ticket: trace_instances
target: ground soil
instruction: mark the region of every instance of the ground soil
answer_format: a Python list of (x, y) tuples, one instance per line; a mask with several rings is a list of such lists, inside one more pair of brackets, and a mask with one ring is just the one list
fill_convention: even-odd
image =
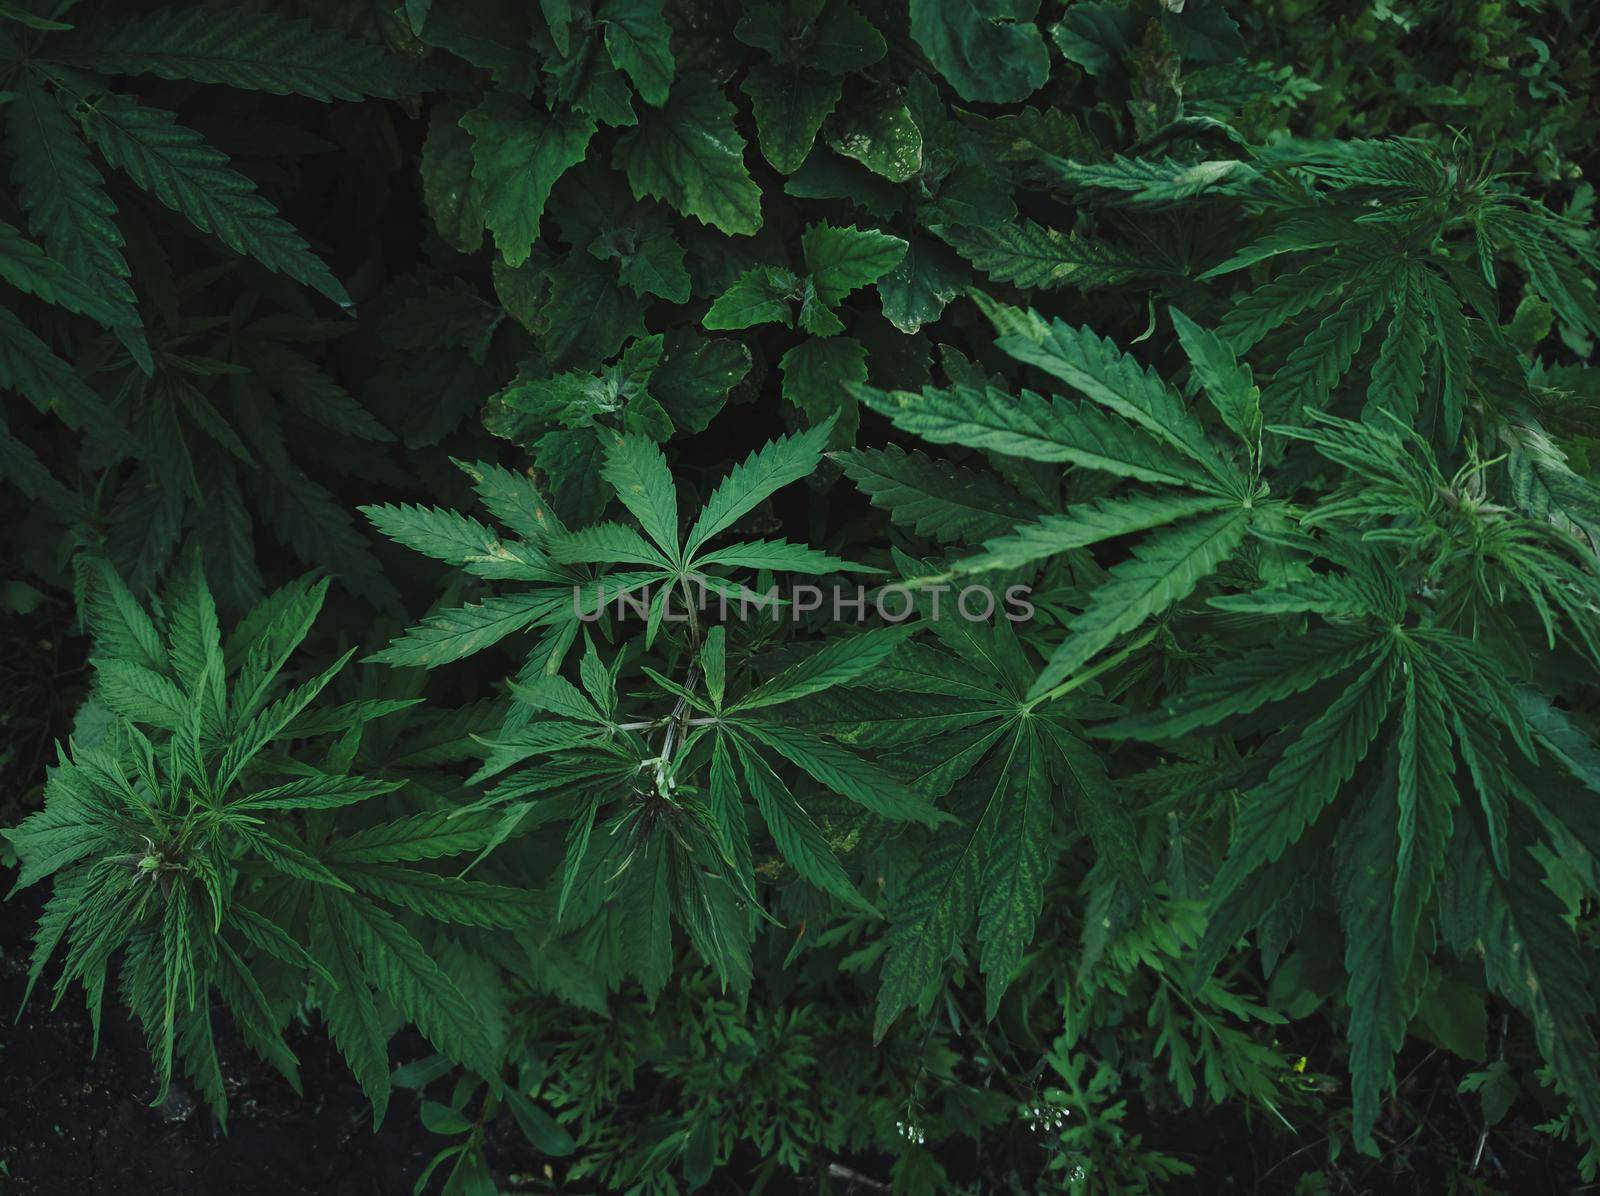
[(123, 1193), (356, 1196), (407, 1193), (441, 1141), (420, 1128), (410, 1094), (396, 1093), (384, 1125), (374, 1135), (368, 1106), (322, 1033), (304, 1032), (290, 1040), (303, 1065), (303, 1098), (235, 1042), (220, 1042), (230, 1099), (230, 1116), (225, 1134), (187, 1087), (178, 1087), (162, 1108), (148, 1105), (156, 1087), (141, 1034), (112, 1000), (107, 1000), (99, 1048), (91, 1059), (92, 1034), (77, 988), (53, 1011), (49, 992), (37, 993), (14, 1022), (26, 983), (29, 937), (39, 901), (19, 898), (0, 905), (0, 1060), (0, 1191), (21, 1196), (118, 1196)]

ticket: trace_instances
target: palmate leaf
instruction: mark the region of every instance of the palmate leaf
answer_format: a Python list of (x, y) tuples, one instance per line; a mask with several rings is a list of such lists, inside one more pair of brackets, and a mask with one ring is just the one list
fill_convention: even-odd
[(437, 1047), (488, 1079), (498, 1072), (497, 1053), (475, 1008), (426, 950), (397, 920), (365, 899), (349, 893), (329, 896), (340, 929), (360, 953), (364, 973)]
[(1367, 333), (1379, 318), (1387, 288), (1372, 287), (1352, 291), (1335, 310), (1324, 317), (1303, 343), (1291, 351), (1262, 394), (1262, 405), (1268, 417), (1277, 422), (1298, 422), (1306, 408), (1319, 409), (1327, 405), (1336, 385), (1346, 374)]
[(1274, 643), (1226, 662), (1214, 672), (1202, 678), (1160, 710), (1144, 711), (1096, 728), (1095, 735), (1106, 738), (1177, 739), (1203, 727), (1215, 726), (1276, 701), (1284, 700), (1350, 668), (1377, 649), (1369, 638), (1340, 629), (1320, 629), (1282, 643)]
[(177, 123), (173, 114), (158, 108), (140, 105), (126, 97), (104, 94), (79, 113), (88, 136), (111, 164), (125, 171), (136, 184), (235, 251), (252, 256), (268, 268), (309, 285), (337, 303), (350, 304), (342, 285), (248, 178), (231, 169), (227, 155), (205, 143), (200, 134)]
[(24, 396), (41, 411), (53, 411), (71, 428), (116, 437), (118, 430), (116, 419), (95, 392), (63, 359), (58, 356), (11, 311), (0, 308), (0, 387)]
[(1289, 745), (1264, 784), (1249, 795), (1238, 816), (1233, 842), (1213, 887), (1213, 902), (1220, 905), (1259, 867), (1277, 860), (1315, 819), (1349, 779), (1366, 756), (1391, 705), (1396, 662), (1390, 651), (1379, 651), (1355, 681)]
[(1052, 801), (1042, 748), (1032, 730), (1023, 730), (1017, 735), (985, 816), (987, 840), (983, 869), (979, 876), (978, 929), (980, 970), (987, 976), (986, 1014), (993, 1019), (1005, 990), (1020, 968), (1023, 952), (1033, 939), (1035, 923), (1042, 904), (1044, 883), (1053, 855), (1051, 841)]
[(1259, 173), (1253, 165), (1237, 159), (1213, 159), (1195, 162), (1170, 157), (1132, 158), (1117, 155), (1107, 162), (1084, 162), (1048, 155), (1044, 158), (1053, 175), (1068, 187), (1075, 189), (1102, 190), (1115, 194), (1117, 203), (1165, 208), (1208, 192), (1214, 195), (1246, 195), (1258, 186)]
[(945, 390), (926, 388), (919, 394), (902, 391), (885, 392), (865, 385), (852, 388), (859, 401), (889, 418), (898, 428), (936, 444), (959, 444), (1036, 461), (1073, 464), (1137, 480), (1209, 488), (1213, 481), (1195, 464), (1115, 414), (1089, 404), (1074, 404), (1062, 398), (1045, 398), (1026, 389), (1014, 396), (996, 388), (958, 385)]
[(84, 595), (84, 614), (95, 641), (95, 656), (130, 662), (159, 675), (165, 674), (169, 664), (168, 650), (155, 624), (110, 563), (102, 558), (83, 557), (77, 562)]
[(1406, 992), (1406, 974), (1413, 961), (1396, 955), (1388, 919), (1395, 899), (1396, 810), (1392, 775), (1383, 786), (1373, 791), (1341, 831), (1336, 856), (1340, 920), (1345, 936), (1345, 965), (1349, 978), (1346, 996), (1349, 1005), (1353, 1115), (1352, 1132), (1358, 1147), (1367, 1154), (1378, 1153), (1371, 1134), (1383, 1090), (1393, 1082), (1393, 1059), (1403, 1043), (1411, 1009)]
[(494, 596), (453, 609), (434, 612), (387, 647), (364, 658), (368, 662), (432, 668), (481, 651), (509, 635), (530, 628), (573, 606), (573, 595), (564, 588), (552, 594), (541, 593)]
[(0, 220), (0, 279), (22, 291), (34, 294), (45, 301), (94, 319), (109, 328), (132, 322), (134, 318), (121, 306), (109, 300), (25, 238), (14, 226)]
[(780, 540), (737, 543), (699, 554), (696, 559), (696, 567), (703, 568), (714, 566), (818, 575), (840, 572), (872, 572), (869, 567), (858, 565), (809, 546)]
[(372, 1106), (375, 1128), (385, 1116), (391, 1089), (387, 1041), (372, 993), (362, 973), (356, 947), (341, 925), (337, 910), (327, 895), (319, 892), (314, 899), (318, 916), (311, 919), (309, 946), (328, 981), (317, 986), (317, 1001), (334, 1042)]
[(1418, 414), (1424, 376), (1426, 288), (1407, 273), (1401, 273), (1394, 283), (1392, 318), (1372, 371), (1367, 394), (1367, 408), (1385, 410), (1407, 422)]
[(101, 296), (101, 302), (117, 314), (111, 323), (122, 331), (141, 368), (149, 370), (152, 364), (137, 313), (135, 295), (128, 281), (130, 271), (123, 252), (124, 238), (114, 219), (118, 210), (105, 189), (104, 180), (88, 148), (57, 99), (35, 83), (27, 82), (16, 91), (6, 123), (7, 144), (13, 155), (11, 175), (32, 231), (40, 238), (49, 254)]
[(1041, 748), (1048, 748), (1060, 765), (1060, 774), (1067, 783), (1069, 808), (1099, 857), (1130, 891), (1144, 896), (1149, 887), (1140, 852), (1138, 826), (1108, 774), (1103, 760), (1068, 728), (1048, 718), (1038, 721)]
[(499, 537), (485, 525), (469, 517), (436, 508), (404, 504), (364, 506), (360, 508), (377, 529), (390, 538), (428, 556), (456, 565), (464, 565), (470, 560), (491, 553), (499, 543)]
[(891, 445), (880, 450), (859, 448), (831, 454), (854, 484), (877, 506), (888, 510), (893, 521), (923, 536), (974, 543), (998, 535), (1037, 513), (1037, 509), (989, 472), (978, 472)]
[(610, 563), (628, 563), (665, 570), (672, 569), (672, 561), (662, 550), (648, 542), (631, 527), (613, 522), (579, 529), (551, 542), (549, 548), (552, 559), (567, 564)]
[(1249, 366), (1239, 362), (1229, 344), (1215, 332), (1200, 327), (1174, 307), (1170, 313), (1181, 344), (1190, 362), (1192, 371), (1225, 424), (1244, 443), (1253, 449), (1259, 442), (1262, 427), (1261, 396)]
[(903, 1011), (924, 1002), (956, 944), (957, 938), (970, 922), (980, 874), (979, 828), (973, 824), (941, 832), (923, 852), (917, 872), (892, 907), (874, 1025), (874, 1037), (880, 1040)]
[(685, 553), (693, 557), (715, 536), (731, 527), (736, 521), (784, 486), (808, 476), (816, 469), (834, 422), (830, 416), (814, 427), (773, 441), (752, 453), (729, 473), (708, 498), (685, 540)]
[(1444, 863), (1458, 796), (1444, 685), (1424, 653), (1406, 652), (1408, 669), (1401, 684), (1399, 725), (1396, 734), (1397, 764), (1397, 851), (1391, 931), (1396, 959), (1409, 960), (1417, 948), (1422, 918)]
[(980, 965), (988, 976), (988, 1002), (991, 1012), (1012, 979), (1038, 913), (1044, 875), (1050, 857), (1048, 776), (1035, 733), (1026, 723), (1012, 723), (967, 789), (981, 798), (966, 822), (940, 830), (921, 852), (921, 863), (894, 898), (875, 1021), (875, 1036), (880, 1039), (901, 1012), (925, 1001), (975, 912), (980, 920)]
[(418, 90), (422, 80), (417, 73), (376, 45), (350, 40), (336, 31), (307, 21), (247, 7), (216, 8), (168, 8), (129, 19), (94, 21), (48, 43), (48, 60), (108, 75), (153, 75), (167, 79), (184, 79), (282, 95), (297, 94), (321, 101), (358, 100), (366, 96), (393, 98)]
[(487, 928), (526, 929), (540, 925), (544, 911), (537, 897), (528, 890), (389, 865), (347, 865), (339, 874), (356, 889), (389, 903), (440, 922)]
[(1223, 487), (1238, 488), (1237, 474), (1222, 462), (1210, 444), (1200, 423), (1187, 409), (1180, 396), (1151, 371), (1088, 328), (1074, 329), (1057, 318), (1047, 324), (1032, 311), (1025, 315), (990, 304), (990, 314), (1001, 334), (996, 343), (1002, 350), (1018, 360), (1037, 367), (1069, 384), (1090, 399), (1127, 419), (1200, 466)]
[(678, 509), (677, 492), (664, 456), (653, 440), (635, 433), (615, 437), (607, 450), (602, 475), (657, 546), (670, 557), (676, 558), (679, 550)]
[(881, 818), (893, 821), (913, 821), (928, 825), (949, 821), (949, 817), (935, 809), (903, 783), (866, 760), (827, 739), (812, 736), (778, 724), (745, 720), (733, 724), (828, 788)]
[(823, 834), (769, 766), (737, 737), (732, 739), (746, 785), (780, 853), (802, 879), (831, 894), (853, 908), (871, 913), (876, 912), (851, 882)]
[(1233, 506), (1229, 499), (1198, 496), (1165, 496), (1136, 493), (1127, 496), (1077, 505), (1060, 514), (1046, 515), (1034, 522), (1019, 524), (1008, 533), (983, 543), (976, 554), (956, 561), (952, 571), (961, 574), (1018, 568), (1043, 558)]
[(882, 628), (834, 640), (751, 691), (732, 705), (729, 711), (748, 711), (793, 701), (849, 682), (871, 670), (893, 653), (907, 638), (911, 628), (902, 626)]
[(1083, 289), (1112, 286), (1153, 271), (1147, 261), (1118, 247), (1023, 219), (1015, 224), (1004, 224), (991, 228), (956, 225), (937, 225), (931, 230), (957, 251), (962, 257), (996, 282), (1049, 289), (1072, 287)]
[(1106, 581), (1091, 593), (1085, 610), (1069, 622), (1067, 638), (1054, 650), (1030, 691), (1030, 697), (1042, 696), (1122, 635), (1192, 593), (1201, 580), (1216, 570), (1243, 540), (1249, 525), (1249, 512), (1240, 508), (1203, 516), (1160, 531), (1134, 547), (1131, 559), (1114, 567)]
[(1273, 331), (1305, 312), (1317, 309), (1332, 301), (1345, 287), (1360, 279), (1362, 272), (1378, 264), (1375, 256), (1335, 252), (1322, 259), (1295, 271), (1283, 273), (1252, 291), (1241, 292), (1217, 326), (1217, 332), (1239, 353), (1244, 353)]

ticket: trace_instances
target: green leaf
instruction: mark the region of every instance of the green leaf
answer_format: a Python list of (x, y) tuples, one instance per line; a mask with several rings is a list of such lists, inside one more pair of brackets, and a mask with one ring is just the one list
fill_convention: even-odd
[(36, 295), (44, 301), (96, 320), (108, 328), (116, 328), (119, 324), (136, 322), (136, 316), (91, 288), (60, 263), (45, 255), (41, 249), (27, 240), (14, 226), (0, 220), (0, 278), (19, 290)]
[(739, 341), (729, 338), (704, 338), (691, 331), (675, 331), (667, 335), (663, 359), (652, 380), (652, 391), (679, 430), (689, 436), (704, 431), (724, 404), (730, 391), (746, 377), (751, 367), (751, 351)]
[(971, 470), (890, 445), (881, 450), (858, 449), (832, 454), (856, 486), (865, 493), (875, 506), (888, 510), (893, 521), (923, 536), (974, 543), (1002, 534), (1038, 511), (990, 473)]
[(896, 267), (878, 280), (877, 285), (884, 316), (902, 333), (912, 334), (941, 315), (947, 305), (967, 283), (969, 275), (964, 266), (948, 251), (934, 242), (924, 239), (911, 241), (904, 257)]
[(317, 916), (310, 920), (311, 951), (330, 979), (330, 983), (318, 985), (317, 998), (331, 1037), (372, 1105), (374, 1129), (382, 1122), (391, 1092), (387, 1041), (373, 996), (362, 973), (355, 946), (340, 925), (337, 910), (323, 893), (315, 897)]
[(1367, 393), (1368, 410), (1384, 410), (1406, 421), (1414, 419), (1420, 410), (1424, 370), (1425, 336), (1425, 306), (1420, 287), (1404, 273), (1396, 279), (1393, 317), (1372, 370)]
[(793, 305), (799, 291), (799, 280), (789, 270), (772, 267), (756, 267), (742, 273), (714, 302), (701, 321), (704, 327), (715, 330), (736, 330), (766, 323), (780, 323), (791, 328), (794, 322)]
[(995, 281), (1025, 287), (1060, 288), (1070, 286), (1085, 290), (1116, 285), (1150, 271), (1148, 265), (1139, 257), (1110, 245), (1024, 219), (988, 228), (936, 224), (932, 230), (964, 258)]
[(907, 251), (907, 241), (875, 230), (864, 230), (851, 226), (836, 228), (824, 222), (808, 226), (801, 238), (802, 249), (809, 274), (822, 301), (830, 305), (836, 303), (855, 290), (875, 282), (899, 263)]
[(124, 238), (114, 218), (118, 212), (89, 150), (58, 101), (36, 85), (22, 85), (11, 102), (6, 127), (7, 144), (13, 155), (11, 174), (31, 229), (42, 241), (49, 255), (101, 295), (104, 303), (119, 313), (115, 320), (142, 369), (151, 370), (151, 361), (129, 279), (130, 270), (123, 252)]
[(1306, 408), (1317, 410), (1327, 406), (1337, 384), (1348, 371), (1367, 332), (1379, 315), (1379, 304), (1369, 292), (1356, 292), (1325, 317), (1302, 343), (1292, 349), (1262, 394), (1262, 406), (1275, 422), (1297, 422)]
[(924, 157), (924, 137), (908, 107), (895, 98), (887, 96), (879, 99), (866, 99), (849, 105), (828, 122), (827, 143), (835, 153), (858, 162), (874, 174), (896, 183), (906, 182), (922, 169)]
[(691, 281), (684, 263), (685, 251), (671, 232), (665, 229), (655, 229), (632, 241), (613, 242), (604, 231), (590, 247), (590, 253), (602, 260), (620, 259), (619, 280), (640, 296), (654, 295), (674, 303), (687, 303), (691, 293)]
[(1271, 702), (1284, 700), (1354, 666), (1375, 650), (1372, 640), (1337, 629), (1321, 629), (1227, 659), (1216, 671), (1199, 679), (1160, 710), (1143, 711), (1095, 729), (1100, 737), (1157, 740), (1176, 739), (1202, 727), (1215, 726), (1247, 714)]
[(742, 89), (751, 100), (761, 151), (771, 165), (782, 174), (794, 174), (811, 151), (824, 121), (834, 109), (842, 93), (842, 80), (837, 76), (796, 64), (756, 64), (747, 73)]
[(811, 736), (781, 725), (740, 722), (740, 728), (834, 792), (849, 799), (881, 818), (897, 821), (911, 821), (932, 825), (951, 820), (948, 816), (935, 809), (903, 783), (866, 760), (826, 739)]
[(334, 898), (339, 927), (355, 945), (361, 957), (364, 972), (437, 1048), (485, 1077), (498, 1075), (498, 1054), (486, 1033), (479, 1014), (453, 981), (404, 927), (376, 906), (351, 894)]
[(228, 156), (206, 144), (199, 134), (175, 122), (174, 115), (159, 108), (142, 106), (122, 96), (102, 95), (81, 117), (88, 135), (110, 164), (121, 169), (139, 186), (232, 249), (255, 258), (268, 268), (310, 286), (334, 301), (347, 306), (350, 301), (342, 286), (296, 231), (279, 216), (273, 205), (257, 193), (254, 182), (230, 168)]
[(1392, 926), (1395, 956), (1401, 961), (1410, 960), (1417, 949), (1423, 916), (1443, 867), (1452, 826), (1452, 815), (1458, 802), (1452, 741), (1447, 721), (1443, 685), (1422, 652), (1406, 652), (1407, 671), (1401, 683), (1400, 722), (1397, 734), (1397, 839)]
[(392, 642), (388, 647), (366, 657), (365, 661), (399, 666), (431, 668), (458, 660), (487, 648), (509, 635), (532, 627), (565, 609), (570, 610), (573, 602), (572, 595), (564, 590), (554, 595), (514, 595), (492, 596), (482, 601), (432, 613)]
[(1530, 1018), (1538, 1047), (1588, 1129), (1600, 1125), (1600, 1089), (1592, 1064), (1597, 1048), (1591, 1022), (1594, 1010), (1590, 972), (1562, 901), (1549, 889), (1525, 839), (1510, 854), (1510, 875), (1501, 877), (1476, 834), (1457, 834), (1452, 841), (1452, 855), (1445, 872), (1450, 888), (1442, 918), (1451, 946), (1462, 954), (1481, 955), (1489, 984)]
[(1211, 479), (1193, 462), (1115, 414), (1087, 403), (1076, 405), (1058, 397), (1048, 399), (1026, 389), (1013, 396), (997, 388), (958, 385), (943, 391), (927, 387), (919, 394), (858, 387), (855, 395), (867, 406), (887, 416), (896, 427), (934, 443), (961, 445), (1045, 463), (1067, 462), (1137, 480), (1215, 490)]
[(1403, 1044), (1410, 1011), (1401, 987), (1406, 960), (1395, 958), (1388, 923), (1394, 900), (1395, 809), (1392, 800), (1392, 784), (1374, 790), (1340, 834), (1335, 867), (1339, 883), (1339, 916), (1345, 936), (1345, 964), (1349, 979), (1346, 996), (1350, 1009), (1351, 1076), (1353, 1105), (1352, 1132), (1358, 1148), (1371, 1155), (1379, 1152), (1370, 1132), (1376, 1120), (1383, 1091), (1393, 1083), (1393, 1058)]
[(118, 435), (117, 424), (96, 393), (63, 359), (57, 356), (9, 310), (0, 309), (0, 387), (21, 394), (42, 411), (53, 411), (70, 429), (90, 430), (112, 438)]
[(1229, 344), (1214, 332), (1200, 327), (1174, 307), (1170, 313), (1181, 344), (1190, 361), (1193, 373), (1226, 425), (1245, 445), (1253, 447), (1259, 443), (1262, 428), (1261, 395), (1248, 365), (1239, 362)]
[(685, 555), (692, 558), (713, 537), (732, 526), (737, 520), (782, 487), (811, 474), (820, 462), (823, 448), (832, 429), (831, 418), (813, 428), (772, 441), (754, 452), (731, 471), (706, 502), (685, 543)]
[(1015, 569), (1043, 558), (1222, 509), (1233, 504), (1226, 499), (1192, 496), (1167, 497), (1136, 493), (1120, 498), (1099, 500), (1073, 506), (1063, 513), (1043, 516), (1035, 522), (1018, 524), (1012, 531), (982, 544), (978, 553), (955, 562), (955, 571), (964, 574), (984, 571)]
[(850, 337), (810, 338), (785, 353), (778, 363), (783, 377), (782, 391), (784, 399), (803, 411), (812, 426), (834, 417), (834, 443), (842, 445), (852, 442), (860, 418), (851, 386), (865, 382), (867, 375), (867, 349), (859, 342)]
[(803, 880), (836, 897), (852, 908), (869, 913), (876, 912), (850, 881), (833, 850), (810, 817), (767, 764), (740, 740), (735, 737), (734, 744), (749, 791), (781, 855)]
[(646, 335), (642, 307), (634, 295), (622, 289), (616, 272), (587, 254), (569, 254), (552, 273), (550, 294), (539, 312), (547, 327), (543, 342), (550, 366), (560, 368), (579, 360), (587, 362), (607, 359), (615, 355), (629, 339)]
[(1241, 808), (1229, 852), (1213, 886), (1213, 899), (1218, 902), (1235, 891), (1248, 875), (1262, 865), (1277, 860), (1327, 806), (1367, 754), (1391, 703), (1395, 663), (1390, 653), (1380, 652), (1351, 685), (1290, 744), (1264, 783)]
[(1037, 367), (1071, 385), (1091, 400), (1127, 419), (1197, 463), (1224, 485), (1232, 486), (1237, 479), (1220, 461), (1207, 440), (1203, 428), (1179, 397), (1153, 371), (1141, 367), (1132, 357), (1124, 354), (1108, 339), (1101, 339), (1087, 327), (1074, 329), (1057, 319), (1047, 325), (1030, 314), (1034, 321), (1028, 334), (1004, 333), (996, 343), (1017, 360)]
[(671, 31), (662, 13), (661, 0), (608, 0), (597, 16), (603, 30), (607, 51), (614, 65), (626, 74), (647, 104), (658, 107), (666, 102), (674, 78), (675, 64), (669, 43)]
[(618, 497), (639, 521), (645, 532), (670, 558), (678, 554), (678, 517), (677, 494), (664, 455), (653, 441), (639, 435), (624, 435), (615, 438), (607, 450), (602, 475), (615, 491)]
[(994, 1018), (1005, 989), (1020, 970), (1023, 953), (1033, 939), (1035, 923), (1042, 905), (1045, 879), (1052, 859), (1051, 840), (1052, 814), (1050, 788), (1039, 744), (1031, 730), (1020, 731), (1001, 771), (984, 820), (989, 825), (986, 857), (979, 878), (978, 935), (981, 946), (979, 964), (986, 977), (986, 1016)]
[(1023, 100), (1045, 83), (1049, 73), (1048, 51), (1039, 30), (1031, 22), (1036, 7), (1024, 0), (912, 0), (910, 7), (911, 35), (961, 98), (970, 102), (1008, 103)]
[(486, 222), (505, 261), (514, 267), (526, 261), (539, 235), (540, 221), (552, 187), (568, 169), (583, 160), (595, 128), (593, 122), (567, 111), (543, 112), (516, 98), (496, 91), (460, 119), (461, 126), (472, 136), (473, 175)]
[(459, 123), (469, 110), (460, 103), (447, 103), (433, 108), (421, 152), (420, 169), (424, 202), (433, 227), (451, 247), (464, 254), (474, 254), (481, 245), (486, 222), (479, 188), (472, 175), (474, 162), (472, 137)]
[(909, 634), (909, 627), (889, 627), (849, 636), (833, 641), (758, 687), (732, 706), (730, 710), (745, 711), (785, 703), (847, 683), (874, 668), (896, 650)]
[(320, 101), (359, 100), (366, 96), (392, 99), (420, 89), (421, 80), (377, 45), (351, 40), (334, 30), (308, 21), (244, 7), (215, 10), (200, 6), (159, 10), (119, 21), (97, 21), (49, 44), (49, 60), (109, 75), (153, 75), (166, 79), (184, 79), (282, 95), (296, 94)]
[(1207, 515), (1160, 531), (1133, 548), (1131, 559), (1112, 568), (1106, 581), (1091, 593), (1085, 610), (1068, 623), (1068, 636), (1054, 651), (1028, 694), (1035, 698), (1070, 676), (1117, 638), (1191, 593), (1202, 579), (1216, 570), (1243, 540), (1249, 520), (1247, 511), (1235, 509)]
[(1050, 719), (1039, 722), (1043, 745), (1053, 749), (1068, 782), (1069, 804), (1076, 819), (1093, 844), (1096, 854), (1131, 891), (1142, 894), (1148, 890), (1139, 845), (1139, 828), (1106, 771), (1105, 763), (1084, 742)]
[(701, 554), (695, 559), (698, 567), (720, 566), (781, 572), (794, 572), (819, 575), (836, 572), (871, 571), (820, 550), (782, 540), (734, 543)]
[(707, 75), (694, 75), (677, 81), (665, 106), (643, 115), (638, 129), (627, 134), (616, 144), (615, 161), (625, 171), (635, 196), (661, 199), (678, 211), (731, 235), (753, 235), (761, 226), (760, 192), (743, 165), (744, 142), (733, 125), (734, 109)]

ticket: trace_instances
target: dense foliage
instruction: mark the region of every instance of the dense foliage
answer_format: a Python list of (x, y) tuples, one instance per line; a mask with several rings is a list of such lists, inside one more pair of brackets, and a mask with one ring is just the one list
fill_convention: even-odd
[[(144, 1029), (160, 1091), (180, 1077), (228, 1116), (219, 1041), (237, 1039), (298, 1086), (290, 1028), (325, 1030), (380, 1120), (415, 1108), (442, 1146), (420, 1189), (486, 1193), (511, 1185), (492, 1127), (514, 1123), (541, 1162), (533, 1190), (1165, 1191), (1185, 1183), (1321, 1192), (1418, 1169), (1458, 1191), (1591, 1176), (1600, 1160), (1594, 950), (1600, 882), (1600, 500), (1593, 349), (1600, 327), (1591, 166), (1594, 12), (1568, 4), (1080, 2), (501, 0), (185, 5), (12, 0), (0, 8), (0, 281), (0, 453), (12, 618), (72, 604), (93, 671), (56, 762), (6, 835), (19, 889), (48, 882), (30, 981), (123, 1005)], [(1435, 1054), (1447, 1060), (1442, 1096), (1409, 1083)], [(1003, 601), (971, 618), (968, 594), (1026, 595), (1026, 619)], [(1247, 1137), (1270, 1163), (1218, 1156)], [(408, 1026), (437, 1053), (390, 1049)]]

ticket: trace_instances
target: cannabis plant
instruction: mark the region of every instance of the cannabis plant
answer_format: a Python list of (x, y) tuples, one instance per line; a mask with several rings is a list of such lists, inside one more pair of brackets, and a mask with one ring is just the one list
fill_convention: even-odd
[(1593, 993), (1600, 587), (1594, 199), (1593, 14), (1579, 5), (1307, 4), (1089, 0), (1047, 6), (922, 0), (433, 0), (234, 4), (21, 0), (0, 7), (0, 388), (16, 394), (0, 424), (6, 612), (44, 611), (4, 640), (88, 664), (40, 726), (72, 727), (46, 776), (10, 794), (4, 863), (40, 909), (27, 988), (122, 1005), (148, 1038), (158, 1097), (183, 1077), (223, 1116), (241, 1042), (295, 1085), (306, 1044), (329, 1038), (378, 1118), (413, 1115), (433, 1154), (416, 1190), (620, 1190), (1164, 1191), (1195, 1183), (1366, 1190), (1409, 1168), (1437, 1187), (1544, 1187), (1600, 1166)]
[(163, 1100), (175, 1059), (221, 1117), (227, 1104), (214, 1031), (214, 998), (252, 1049), (298, 1087), (296, 1058), (283, 1037), (287, 1024), (303, 1007), (317, 1009), (381, 1120), (391, 1091), (381, 1004), (399, 1009), (453, 1059), (500, 1087), (497, 1038), (449, 972), (462, 948), (430, 930), (431, 949), (406, 926), (407, 916), (466, 926), (510, 928), (527, 925), (530, 906), (521, 891), (413, 867), (480, 847), (493, 826), (431, 813), (371, 820), (335, 835), (334, 814), (398, 791), (405, 782), (364, 775), (352, 768), (369, 723), (412, 706), (414, 699), (369, 699), (330, 705), (317, 700), (352, 653), (290, 686), (285, 672), (323, 603), (328, 583), (299, 583), (272, 593), (225, 638), (197, 561), (178, 572), (153, 619), (105, 562), (88, 562), (84, 611), (95, 639), (93, 701), (104, 708), (91, 743), (71, 743), (47, 781), (44, 807), (7, 834), (20, 859), (19, 887), (54, 876), (29, 975), (30, 989), (58, 950), (64, 959), (54, 985), (57, 1002), (73, 982), (81, 982), (96, 1026), (113, 963), (122, 1000), (147, 1034)]

